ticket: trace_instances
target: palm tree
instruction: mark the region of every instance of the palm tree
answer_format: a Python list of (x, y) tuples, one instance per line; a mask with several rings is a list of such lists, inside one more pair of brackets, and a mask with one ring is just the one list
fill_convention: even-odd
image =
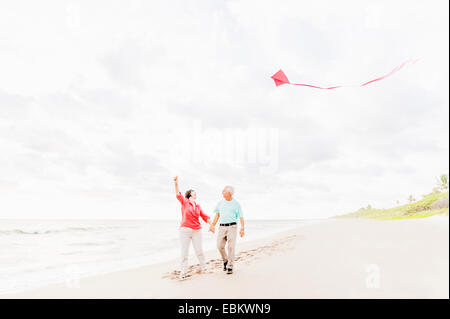
[(442, 192), (444, 192), (448, 190), (448, 175), (446, 174), (442, 174), (437, 180), (437, 185)]
[(412, 196), (414, 195), (410, 195), (408, 198), (408, 201), (411, 203), (417, 200)]

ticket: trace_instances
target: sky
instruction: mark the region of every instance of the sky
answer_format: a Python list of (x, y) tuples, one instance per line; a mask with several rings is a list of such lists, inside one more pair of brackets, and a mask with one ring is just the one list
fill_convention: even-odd
[[(405, 202), (411, 193), (418, 200), (435, 186), (437, 176), (449, 172), (449, 10), (447, 1), (177, 1), (2, 1), (0, 12), (0, 218), (179, 219), (180, 208), (175, 196), (172, 178), (178, 174), (182, 191), (196, 189), (199, 204), (211, 215), (225, 185), (233, 185), (246, 219), (325, 218), (354, 211), (367, 205), (382, 208)], [(285, 85), (276, 88), (270, 76), (282, 68), (292, 82), (322, 86), (356, 85), (334, 90), (325, 90)], [(387, 73), (407, 59), (421, 59), (382, 81), (363, 87), (356, 86)]]

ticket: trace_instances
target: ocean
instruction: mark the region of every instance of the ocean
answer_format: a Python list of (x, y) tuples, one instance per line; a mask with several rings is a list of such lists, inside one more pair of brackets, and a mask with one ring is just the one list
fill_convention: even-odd
[[(0, 220), (0, 295), (28, 290), (53, 283), (64, 282), (69, 283), (78, 278), (158, 263), (179, 257), (179, 240), (178, 233), (179, 221), (171, 220)], [(319, 220), (246, 220), (246, 235), (237, 242), (249, 241), (294, 228), (294, 227), (316, 222)], [(209, 232), (205, 224), (203, 228), (203, 242), (204, 250), (215, 249), (215, 235)], [(191, 246), (189, 263), (194, 265), (197, 261)]]

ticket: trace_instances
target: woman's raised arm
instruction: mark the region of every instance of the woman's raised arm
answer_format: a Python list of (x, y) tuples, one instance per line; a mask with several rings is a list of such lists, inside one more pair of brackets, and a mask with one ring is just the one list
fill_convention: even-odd
[(175, 188), (176, 195), (180, 194), (179, 193), (178, 180), (178, 176), (176, 176), (172, 179), (174, 180)]

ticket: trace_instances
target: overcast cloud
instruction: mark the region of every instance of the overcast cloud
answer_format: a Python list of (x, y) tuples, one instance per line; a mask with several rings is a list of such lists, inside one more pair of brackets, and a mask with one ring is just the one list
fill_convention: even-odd
[[(172, 176), (179, 175), (182, 189), (197, 189), (199, 203), (210, 213), (221, 196), (220, 191), (226, 183), (234, 186), (247, 218), (321, 218), (352, 211), (364, 206), (389, 207), (413, 194), (417, 198), (433, 189), (436, 176), (448, 172), (449, 148), (449, 83), (448, 1), (224, 1), (11, 1), (0, 6), (0, 218), (179, 218), (179, 208), (173, 193)], [(384, 74), (409, 58), (421, 58), (416, 64), (406, 67), (388, 79), (367, 86), (326, 91), (294, 86), (275, 86), (270, 76), (282, 68), (292, 82), (309, 83), (323, 86), (359, 84)]]

